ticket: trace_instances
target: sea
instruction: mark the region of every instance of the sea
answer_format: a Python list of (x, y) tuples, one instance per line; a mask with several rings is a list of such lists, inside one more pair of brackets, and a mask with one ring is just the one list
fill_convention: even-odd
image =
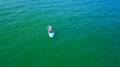
[[(120, 0), (0, 0), (0, 67), (120, 67)], [(50, 25), (53, 27), (55, 34), (54, 38), (50, 38), (48, 35), (48, 25)]]

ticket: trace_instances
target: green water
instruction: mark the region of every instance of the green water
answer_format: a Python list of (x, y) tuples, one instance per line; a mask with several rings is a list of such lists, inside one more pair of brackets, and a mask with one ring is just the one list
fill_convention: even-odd
[[(0, 67), (120, 67), (120, 1), (118, 0), (0, 0)], [(53, 27), (55, 31), (55, 37), (51, 39), (48, 35), (47, 28), (47, 27), (50, 23)]]

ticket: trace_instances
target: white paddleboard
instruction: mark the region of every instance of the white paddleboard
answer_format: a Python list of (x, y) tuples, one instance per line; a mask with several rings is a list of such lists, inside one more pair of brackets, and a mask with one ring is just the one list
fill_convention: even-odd
[(50, 38), (53, 38), (54, 36), (54, 30), (51, 34), (48, 30), (48, 34)]

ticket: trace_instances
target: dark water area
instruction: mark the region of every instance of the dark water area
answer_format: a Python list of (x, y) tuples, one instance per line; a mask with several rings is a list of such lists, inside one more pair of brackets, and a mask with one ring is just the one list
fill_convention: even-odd
[[(0, 66), (3, 67), (120, 67), (120, 1), (118, 0), (0, 0)], [(53, 27), (55, 32), (55, 37), (51, 39), (48, 35), (47, 27), (50, 23)]]

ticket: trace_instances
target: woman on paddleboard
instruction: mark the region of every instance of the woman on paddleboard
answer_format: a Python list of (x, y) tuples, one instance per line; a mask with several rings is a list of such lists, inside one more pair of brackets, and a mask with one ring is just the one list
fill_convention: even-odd
[(48, 28), (48, 34), (50, 38), (53, 38), (54, 37), (54, 33), (53, 29), (51, 25), (49, 25)]

